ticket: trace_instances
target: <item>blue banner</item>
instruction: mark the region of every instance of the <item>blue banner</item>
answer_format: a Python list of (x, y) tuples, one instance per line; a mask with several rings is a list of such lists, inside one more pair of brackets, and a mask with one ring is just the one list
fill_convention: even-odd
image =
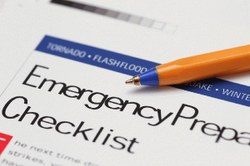
[[(129, 75), (133, 76), (144, 72), (153, 67), (154, 67), (160, 64), (154, 62), (141, 59), (107, 50), (98, 48), (91, 46), (49, 36), (45, 36), (38, 46), (37, 46), (36, 50), (53, 55), (92, 65), (110, 70)], [(180, 85), (174, 85), (173, 87), (204, 95), (243, 105), (250, 106), (250, 86), (243, 85), (223, 80), (216, 78), (211, 79), (188, 83)]]
[(37, 46), (36, 50), (57, 56), (69, 59), (88, 64), (100, 67), (121, 73), (129, 75), (135, 75), (144, 72), (159, 64), (130, 56), (94, 47), (65, 40), (49, 36), (45, 36), (41, 43)]

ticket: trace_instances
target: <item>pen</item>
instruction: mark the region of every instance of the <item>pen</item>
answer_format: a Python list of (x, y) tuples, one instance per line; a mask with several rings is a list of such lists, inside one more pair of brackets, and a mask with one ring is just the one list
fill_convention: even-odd
[(153, 68), (126, 81), (127, 84), (142, 85), (168, 85), (179, 84), (203, 79), (231, 74), (247, 71), (250, 71), (250, 45), (245, 45), (247, 46), (242, 46), (223, 50), (184, 58), (160, 65)]

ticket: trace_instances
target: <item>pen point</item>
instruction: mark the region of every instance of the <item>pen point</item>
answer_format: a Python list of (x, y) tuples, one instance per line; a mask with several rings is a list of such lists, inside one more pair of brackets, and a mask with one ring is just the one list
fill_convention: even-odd
[(125, 83), (128, 84), (140, 85), (140, 80), (139, 76), (134, 76), (134, 77), (126, 81)]
[(128, 84), (134, 83), (133, 82), (133, 78), (132, 78), (128, 80), (127, 79), (125, 83)]

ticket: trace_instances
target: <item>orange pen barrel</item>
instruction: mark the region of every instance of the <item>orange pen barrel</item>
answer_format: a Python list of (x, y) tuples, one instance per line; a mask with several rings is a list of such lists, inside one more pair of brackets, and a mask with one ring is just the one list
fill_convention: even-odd
[(250, 71), (250, 44), (245, 46), (237, 47), (219, 51), (194, 56), (181, 59), (157, 66), (156, 70), (158, 74), (159, 85), (165, 85), (178, 84), (202, 79), (219, 76), (236, 73), (246, 71)]

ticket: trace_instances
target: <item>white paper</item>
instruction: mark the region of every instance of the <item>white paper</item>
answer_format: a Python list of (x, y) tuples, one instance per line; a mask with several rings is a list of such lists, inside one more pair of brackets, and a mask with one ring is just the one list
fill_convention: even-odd
[[(163, 63), (180, 58), (192, 55), (249, 44), (250, 38), (248, 31), (250, 27), (249, 16), (249, 1), (206, 1), (202, 2), (150, 1), (128, 1), (124, 2), (108, 1), (82, 1), (80, 2), (156, 20), (156, 24), (151, 28), (88, 12), (43, 1), (30, 1), (23, 2), (18, 1), (6, 2), (2, 10), (0, 32), (1, 36), (0, 57), (1, 96), (0, 105), (0, 132), (13, 136), (0, 156), (0, 165), (42, 165), (57, 166), (68, 165), (99, 166), (132, 165), (151, 166), (216, 165), (220, 166), (249, 165), (250, 129), (249, 121), (250, 115), (249, 106), (212, 97), (172, 87), (135, 87), (123, 84), (130, 76), (125, 74), (83, 63), (35, 50), (46, 35), (109, 51), (159, 63)], [(246, 86), (250, 85), (249, 72), (219, 79), (221, 79)], [(48, 82), (42, 83), (44, 79), (53, 80), (61, 85), (52, 86)], [(241, 99), (249, 103), (247, 93)], [(5, 141), (5, 137), (0, 137), (0, 144)], [(209, 91), (209, 86), (202, 86)], [(85, 135), (79, 130), (86, 130)], [(25, 115), (25, 110), (31, 113)], [(163, 23), (165, 28), (161, 28)]]

